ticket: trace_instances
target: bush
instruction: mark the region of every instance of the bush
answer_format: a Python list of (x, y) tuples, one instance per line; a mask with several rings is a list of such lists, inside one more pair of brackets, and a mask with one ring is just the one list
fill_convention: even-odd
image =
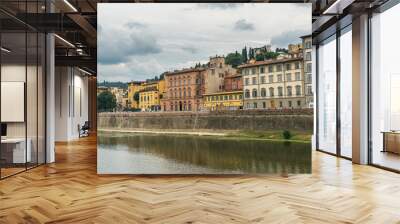
[(287, 130), (284, 130), (282, 134), (284, 139), (289, 140), (292, 136), (291, 132)]

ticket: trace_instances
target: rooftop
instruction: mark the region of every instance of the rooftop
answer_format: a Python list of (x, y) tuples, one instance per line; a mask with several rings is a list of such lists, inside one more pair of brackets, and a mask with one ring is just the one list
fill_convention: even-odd
[(275, 60), (277, 59), (271, 60), (261, 61), (257, 61), (253, 63), (244, 64), (237, 67), (239, 68), (243, 68), (252, 67), (263, 65), (275, 64), (289, 62), (294, 61), (298, 61), (304, 59), (301, 57), (296, 57), (292, 58), (287, 58), (281, 59)]
[(196, 72), (204, 71), (206, 69), (202, 68), (185, 68), (187, 69), (175, 70), (171, 72), (167, 72), (165, 75), (167, 76), (181, 74), (183, 73)]

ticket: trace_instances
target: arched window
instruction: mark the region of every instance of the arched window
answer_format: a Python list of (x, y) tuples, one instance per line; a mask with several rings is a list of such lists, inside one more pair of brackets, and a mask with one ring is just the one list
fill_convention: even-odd
[(292, 88), (293, 87), (289, 86), (287, 88), (287, 96), (292, 96)]
[(273, 97), (274, 95), (274, 88), (272, 87), (269, 88), (269, 93), (270, 97)]
[(188, 97), (191, 97), (191, 89), (192, 88), (188, 87)]
[(267, 89), (263, 88), (261, 90), (261, 97), (266, 97), (266, 90)]
[(257, 97), (257, 89), (253, 89), (252, 92), (252, 97)]
[(185, 99), (186, 95), (186, 88), (183, 88), (183, 96)]
[(182, 92), (180, 88), (179, 89), (179, 95), (180, 99), (182, 96)]
[(250, 92), (247, 88), (245, 91), (245, 98), (250, 98)]

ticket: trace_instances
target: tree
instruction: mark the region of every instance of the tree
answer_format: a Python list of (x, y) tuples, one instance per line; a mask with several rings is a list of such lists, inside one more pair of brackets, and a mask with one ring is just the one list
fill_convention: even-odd
[(265, 58), (264, 54), (257, 54), (255, 58), (257, 62), (258, 61), (264, 61), (265, 59)]
[(288, 50), (284, 48), (276, 48), (275, 52), (277, 53), (280, 52), (288, 53)]
[(247, 48), (246, 47), (242, 49), (242, 62), (245, 63), (248, 61), (247, 52)]
[(255, 56), (255, 50), (253, 48), (249, 48), (249, 59), (255, 59), (256, 54)]
[(240, 55), (237, 51), (234, 53), (229, 53), (225, 58), (225, 64), (233, 65), (232, 66), (232, 67), (236, 67), (241, 64), (243, 63), (243, 58), (241, 54)]
[(277, 57), (278, 55), (279, 57), (279, 53), (275, 52), (267, 52), (264, 54), (264, 58), (265, 60), (272, 59), (276, 59)]
[(101, 112), (113, 112), (116, 107), (116, 98), (111, 92), (107, 91), (100, 93), (97, 97), (97, 103), (98, 111)]

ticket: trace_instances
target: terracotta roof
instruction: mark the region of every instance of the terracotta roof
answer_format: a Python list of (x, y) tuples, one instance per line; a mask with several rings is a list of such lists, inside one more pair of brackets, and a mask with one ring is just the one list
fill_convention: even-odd
[(304, 59), (301, 57), (297, 57), (295, 58), (288, 58), (276, 60), (257, 61), (255, 63), (249, 64), (245, 64), (238, 66), (238, 68), (242, 68), (253, 67), (263, 65), (275, 64), (287, 62), (294, 61), (300, 61)]

